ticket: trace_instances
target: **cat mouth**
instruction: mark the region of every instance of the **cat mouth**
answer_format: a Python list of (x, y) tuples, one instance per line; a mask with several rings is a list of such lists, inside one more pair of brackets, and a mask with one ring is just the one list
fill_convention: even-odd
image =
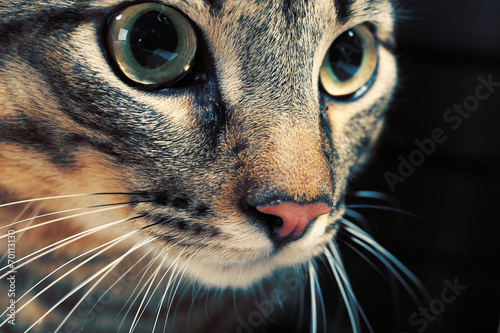
[[(160, 223), (144, 230), (157, 239), (157, 244), (163, 248), (169, 257), (175, 258), (180, 266), (186, 268), (186, 275), (192, 280), (210, 287), (223, 288), (231, 287), (246, 288), (264, 279), (279, 270), (303, 265), (322, 253), (335, 234), (341, 213), (338, 209), (334, 208), (327, 213), (315, 218), (299, 233), (295, 233), (295, 229), (288, 230), (286, 235), (273, 240), (273, 230), (266, 229), (243, 218), (235, 220), (226, 218), (224, 221), (218, 220), (219, 226), (215, 229), (211, 229), (212, 223), (208, 220), (200, 221), (154, 215), (154, 220)], [(238, 233), (232, 232), (238, 224)], [(149, 223), (154, 222), (151, 213)]]
[[(228, 256), (222, 256), (207, 258), (204, 253), (203, 257), (196, 258), (187, 266), (196, 268), (187, 270), (192, 279), (209, 287), (224, 288), (230, 287), (237, 288), (247, 288), (258, 282), (271, 276), (277, 271), (305, 265), (315, 257), (324, 253), (328, 243), (331, 242), (339, 226), (338, 219), (331, 219), (328, 213), (321, 221), (322, 225), (311, 229), (305, 236), (295, 240), (280, 248), (274, 248), (269, 241), (267, 246), (244, 253), (240, 248), (234, 248), (234, 253), (238, 255), (228, 260)], [(325, 224), (329, 220), (332, 224)]]

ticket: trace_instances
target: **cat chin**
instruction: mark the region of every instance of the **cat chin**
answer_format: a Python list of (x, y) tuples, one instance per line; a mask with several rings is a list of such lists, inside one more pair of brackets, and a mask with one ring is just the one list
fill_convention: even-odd
[[(277, 271), (293, 267), (299, 267), (305, 264), (317, 254), (306, 256), (303, 253), (303, 261), (296, 258), (291, 262), (287, 263), (281, 260), (281, 256), (277, 256), (272, 259), (245, 265), (239, 265), (237, 264), (224, 266), (206, 265), (193, 265), (186, 269), (186, 275), (189, 275), (193, 282), (203, 285), (208, 288), (225, 289), (248, 289), (265, 279), (271, 277)], [(319, 248), (317, 252), (321, 253), (324, 250)]]

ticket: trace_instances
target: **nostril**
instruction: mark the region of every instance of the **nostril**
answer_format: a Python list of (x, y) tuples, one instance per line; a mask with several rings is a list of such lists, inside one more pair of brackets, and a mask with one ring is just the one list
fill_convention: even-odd
[(319, 216), (329, 213), (331, 209), (331, 207), (325, 203), (319, 202), (304, 204), (300, 204), (293, 202), (283, 202), (277, 201), (265, 206), (257, 206), (256, 208), (259, 212), (280, 217), (283, 223), (278, 229), (278, 236), (282, 238), (292, 235), (296, 237), (301, 237), (309, 223)]
[(268, 231), (270, 236), (275, 233), (275, 231), (282, 227), (283, 223), (280, 217), (273, 215), (266, 214), (261, 212), (254, 206), (245, 199), (240, 200), (240, 209), (247, 215), (251, 217), (255, 224), (263, 228)]

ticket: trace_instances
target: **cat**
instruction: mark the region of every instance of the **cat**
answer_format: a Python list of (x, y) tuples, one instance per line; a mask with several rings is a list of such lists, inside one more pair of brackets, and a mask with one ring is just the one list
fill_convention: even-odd
[[(314, 257), (326, 258), (344, 294), (354, 332), (360, 330), (363, 315), (350, 288), (335, 240), (341, 231), (356, 239), (360, 247), (375, 249), (381, 256), (393, 258), (357, 226), (346, 219), (345, 190), (353, 170), (363, 164), (379, 134), (398, 79), (394, 51), (394, 10), (390, 0), (205, 0), (125, 1), (121, 0), (55, 1), (4, 0), (0, 5), (0, 203), (1, 248), (4, 253), (0, 289), (2, 329), (8, 332), (109, 332), (118, 330), (196, 332), (248, 331), (250, 326), (199, 301), (196, 293), (264, 289), (294, 281), (311, 287), (312, 314), (310, 331), (318, 331)], [(235, 305), (231, 293), (218, 298), (222, 307)], [(289, 295), (272, 295), (275, 307)], [(171, 302), (184, 289), (183, 300)], [(244, 301), (240, 311), (253, 311)], [(209, 312), (212, 324), (201, 319)]]

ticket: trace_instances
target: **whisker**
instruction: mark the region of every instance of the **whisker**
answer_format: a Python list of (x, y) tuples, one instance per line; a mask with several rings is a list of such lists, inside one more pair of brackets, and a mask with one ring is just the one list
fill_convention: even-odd
[(327, 331), (326, 312), (323, 296), (321, 291), (321, 287), (318, 279), (318, 275), (316, 274), (315, 273), (315, 275), (316, 283), (315, 281), (316, 289), (315, 291), (318, 296), (323, 320), (323, 325), (325, 333)]
[[(363, 319), (369, 331), (373, 333), (374, 332), (367, 317), (364, 312), (362, 308), (357, 300), (353, 291), (345, 269), (339, 249), (335, 241), (331, 240), (329, 243), (330, 249), (333, 256), (338, 264), (337, 267), (339, 273), (348, 289), (352, 300), (356, 306), (357, 310)], [(359, 324), (359, 317), (358, 322)]]
[(393, 196), (383, 192), (373, 191), (357, 191), (355, 192), (346, 194), (346, 199), (348, 202), (350, 198), (357, 199), (361, 198), (363, 199), (367, 199), (380, 201), (384, 203), (386, 203), (393, 207), (400, 208), (401, 208), (401, 205), (397, 199)]
[(359, 224), (366, 233), (373, 234), (374, 230), (373, 229), (373, 223), (368, 222), (362, 214), (354, 210), (347, 207), (346, 206), (345, 217), (350, 217), (355, 220), (357, 224)]
[[(104, 272), (117, 261), (120, 261), (134, 251), (155, 239), (156, 238), (151, 238), (144, 241), (139, 244), (134, 246), (123, 255), (106, 266), (81, 283), (71, 291), (69, 292), (63, 297), (53, 306), (41, 317), (27, 329), (24, 333), (26, 333), (30, 330), (37, 324), (41, 321), (58, 306), (76, 292), (85, 286), (98, 276)], [(102, 251), (103, 252), (108, 249), (120, 242), (118, 241)]]
[[(118, 332), (120, 331), (127, 318), (129, 313), (132, 309), (133, 306), (152, 278), (151, 276), (146, 279), (144, 285), (140, 289), (139, 286), (144, 278), (156, 261), (161, 255), (162, 253), (161, 251), (157, 251), (158, 254), (153, 258), (150, 261), (144, 268), (144, 272), (141, 277), (139, 281), (137, 282), (136, 286), (130, 295), (127, 301), (123, 306), (119, 313), (115, 316), (118, 317), (126, 307), (131, 300), (131, 302), (121, 321), (117, 331)], [(136, 296), (134, 297), (135, 291), (138, 291)], [(161, 237), (157, 236), (157, 239)]]
[(338, 268), (343, 264), (336, 259), (332, 255), (327, 248), (324, 253), (331, 268), (338, 285), (345, 304), (347, 309), (353, 331), (353, 333), (357, 333), (359, 328), (361, 327), (357, 310), (354, 309), (354, 305), (357, 305), (357, 301), (350, 286), (350, 283), (347, 276), (343, 276), (343, 269)]
[[(168, 281), (164, 292), (160, 301), (159, 306), (156, 317), (153, 332), (156, 327), (156, 324), (159, 318), (162, 306), (166, 298), (167, 293), (170, 291), (170, 287), (174, 280), (174, 274), (171, 274)], [(173, 270), (177, 272), (177, 262), (174, 263), (176, 264), (171, 265), (169, 268), (173, 266)], [(167, 317), (165, 320), (164, 327), (163, 331), (165, 332), (167, 324)]]
[[(80, 239), (117, 224), (122, 223), (136, 219), (145, 216), (138, 216), (140, 217), (129, 218), (109, 223), (105, 225), (96, 227), (90, 229), (71, 236), (57, 242), (51, 244), (24, 257), (20, 259), (15, 262), (16, 265), (21, 262), (33, 256), (36, 256), (23, 264), (17, 266), (17, 268), (21, 268), (35, 260), (54, 251)], [(6, 266), (2, 268), (0, 270), (1, 271), (9, 269), (9, 266)], [(8, 275), (8, 272), (3, 275), (0, 278), (1, 279)]]
[[(15, 234), (20, 234), (16, 236), (16, 241), (19, 242), (22, 238), (24, 234), (25, 230), (28, 230), (35, 220), (37, 215), (39, 214), (42, 208), (41, 207), (37, 207), (33, 212), (31, 218), (26, 219), (25, 223), (26, 222), (27, 222), (24, 228), (15, 232)], [(8, 235), (5, 235), (1, 237), (4, 238)]]
[[(169, 279), (165, 288), (165, 290), (160, 300), (156, 310), (156, 314), (152, 332), (155, 332), (156, 327), (158, 322), (162, 306), (163, 303), (166, 297), (166, 295), (169, 289), (173, 277), (172, 273)], [(175, 272), (177, 265), (177, 261), (180, 256), (178, 256), (172, 263), (166, 271), (163, 276), (162, 279), (166, 276), (172, 267)]]
[(38, 198), (23, 200), (2, 204), (0, 205), (0, 209), (3, 208), (16, 205), (27, 203), (31, 203), (35, 202), (52, 200), (59, 199), (63, 199), (79, 197), (91, 196), (95, 196), (120, 195), (124, 195), (135, 194), (133, 193), (115, 193), (109, 192), (111, 193), (97, 193), (75, 194), (63, 195), (57, 196), (53, 196)]
[[(162, 276), (157, 284), (156, 288), (153, 291), (142, 312), (145, 310), (147, 306), (150, 302), (153, 296), (156, 292), (159, 287), (161, 283), (167, 275), (170, 270), (175, 262), (180, 258), (184, 251), (181, 251), (181, 252), (176, 258), (173, 263), (169, 265), (169, 267)], [(156, 317), (155, 323), (152, 331), (153, 333), (156, 326), (156, 323), (158, 319), (158, 317)], [(198, 251), (197, 251), (186, 261), (185, 265), (189, 262), (190, 258), (195, 255)], [(160, 301), (160, 307), (158, 310), (158, 316), (161, 309), (161, 305), (162, 301)], [(186, 239), (184, 239), (171, 246), (173, 246), (185, 240)], [(163, 264), (163, 262), (162, 261), (162, 264), (158, 267), (161, 268)], [(166, 291), (167, 289), (168, 291), (168, 285), (167, 287)], [(142, 313), (141, 312), (141, 315), (142, 317)], [(163, 301), (163, 296), (162, 299)]]
[(430, 221), (427, 220), (423, 218), (418, 215), (399, 208), (384, 206), (380, 205), (366, 204), (346, 204), (345, 206), (350, 209), (369, 209), (382, 210), (386, 211), (393, 212), (411, 217), (424, 223), (434, 228), (435, 228)]
[[(86, 292), (74, 306), (71, 311), (69, 311), (65, 318), (62, 320), (60, 324), (56, 329), (54, 333), (58, 332), (69, 318), (72, 314), (78, 307), (86, 298), (109, 273), (127, 256), (125, 255), (126, 256), (122, 256), (113, 262), (113, 263), (104, 273)], [(132, 232), (125, 236), (131, 235), (134, 232)], [(101, 295), (101, 297), (99, 300), (103, 297)]]
[[(72, 262), (85, 255), (109, 244), (109, 246), (83, 261), (61, 276), (39, 292), (33, 297), (19, 308), (18, 308), (16, 312), (20, 311), (29, 304), (46, 291), (65, 277), (73, 272), (93, 259), (106, 251), (117, 244), (121, 241), (129, 236), (139, 230), (135, 230), (127, 234), (119, 237), (102, 245), (72, 259), (64, 264), (60, 266), (40, 280), (27, 291), (16, 300), (16, 304), (23, 298), (33, 290), (44, 281), (60, 269), (66, 266)], [(0, 316), (4, 316), (7, 311), (4, 311)], [(0, 326), (1, 328), (5, 323), (4, 321)]]
[(191, 303), (188, 311), (187, 322), (188, 327), (188, 331), (191, 331), (190, 327), (191, 323), (191, 320), (190, 320), (192, 312), (195, 306), (195, 300), (198, 299), (199, 296), (202, 290), (202, 288), (200, 287), (196, 288), (196, 284), (193, 283), (192, 289), (192, 293), (190, 299), (191, 299)]
[[(28, 203), (19, 213), (14, 219), (14, 221), (17, 221), (18, 220), (31, 208), (32, 204), (33, 203)], [(1, 209), (1, 205), (0, 207)]]
[(395, 276), (400, 282), (412, 298), (417, 304), (422, 305), (422, 303), (403, 277), (396, 268), (398, 268), (419, 290), (425, 298), (427, 300), (432, 300), (426, 289), (420, 281), (410, 270), (388, 251), (375, 241), (374, 239), (353, 223), (345, 219), (342, 223), (343, 223), (345, 227), (344, 230), (348, 231), (353, 236), (352, 240), (364, 248), (371, 253), (385, 265)]
[[(30, 203), (26, 205), (21, 211), (14, 219), (14, 221), (18, 221), (30, 208), (33, 205)], [(0, 262), (3, 262), (7, 256), (8, 254), (7, 250), (0, 259)], [(29, 218), (19, 222), (19, 223), (23, 222), (27, 222), (33, 219), (33, 213), (32, 216)], [(4, 238), (9, 236), (10, 235), (5, 235), (0, 238), (0, 239)], [(17, 242), (19, 241), (20, 237), (17, 237)], [(35, 213), (35, 215), (37, 214), (39, 213)]]
[(342, 240), (344, 245), (350, 248), (354, 252), (358, 255), (374, 269), (377, 274), (381, 276), (385, 280), (386, 280), (391, 290), (392, 300), (394, 311), (394, 317), (396, 321), (400, 316), (400, 310), (398, 306), (400, 298), (399, 288), (396, 283), (398, 279), (395, 279), (394, 275), (389, 272), (391, 272), (386, 266), (387, 274), (385, 274), (362, 252), (347, 241), (343, 239), (345, 237), (341, 237), (340, 240)]
[[(145, 286), (141, 288), (138, 292), (137, 296), (132, 300), (132, 299), (140, 284), (146, 275), (149, 270), (157, 259), (169, 249), (174, 246), (186, 240), (188, 238), (184, 238), (171, 245), (166, 249), (162, 251), (158, 251), (158, 254), (153, 258), (150, 261), (138, 274), (144, 271), (140, 279), (137, 283), (134, 289), (131, 293), (128, 299), (119, 312), (116, 317), (118, 317), (126, 307), (129, 302), (132, 301), (128, 309), (124, 315), (119, 327), (117, 331), (119, 331), (123, 325), (125, 320), (133, 305), (137, 300), (139, 298), (145, 287)], [(150, 277), (146, 279), (145, 284), (148, 284), (151, 278)], [(180, 257), (183, 251), (177, 256)], [(161, 238), (162, 234), (157, 237)], [(172, 265), (168, 268), (170, 269)], [(168, 269), (167, 272), (168, 274)]]
[[(298, 326), (302, 326), (302, 324), (304, 321), (304, 314), (306, 312), (301, 310), (305, 308), (305, 301), (306, 303), (305, 296), (306, 298), (305, 291), (305, 286), (303, 289), (301, 286), (301, 292), (299, 292), (299, 302), (301, 311), (299, 311), (298, 322)], [(304, 272), (302, 270), (307, 270), (306, 266), (304, 265), (302, 269), (298, 269), (296, 274), (295, 275), (295, 281), (298, 281), (300, 278), (298, 274), (302, 274), (300, 275), (304, 276)], [(296, 332), (299, 333), (298, 329)], [(303, 286), (303, 284), (300, 285)], [(296, 328), (299, 329), (299, 328), (300, 327)]]
[[(145, 305), (144, 303), (155, 280), (158, 275), (160, 270), (161, 270), (162, 266), (166, 259), (166, 255), (163, 258), (156, 269), (153, 273), (148, 284), (148, 286), (141, 301), (141, 302), (138, 307), (137, 311), (133, 319), (131, 326), (129, 330), (129, 333), (133, 332), (146, 308), (149, 303), (150, 298), (146, 303)], [(154, 294), (154, 291), (151, 295), (151, 298)], [(143, 304), (144, 304), (144, 308), (142, 308)]]
[(192, 254), (180, 268), (180, 269), (175, 271), (177, 272), (175, 275), (169, 282), (166, 289), (166, 290), (170, 289), (167, 287), (169, 286), (171, 281), (174, 281), (175, 284), (175, 280), (179, 274), (180, 270), (184, 269), (181, 275), (178, 279), (178, 282), (176, 287), (169, 300), (165, 318), (164, 330), (165, 332), (168, 321), (168, 318), (173, 301), (175, 297), (175, 295), (179, 287), (183, 277), (187, 269), (187, 265), (192, 258), (197, 254), (202, 247), (201, 244), (206, 241), (209, 237), (206, 238), (200, 241), (200, 245), (198, 249)]
[[(177, 283), (175, 288), (169, 300), (169, 304), (167, 308), (166, 317), (167, 321), (169, 316), (169, 315), (172, 305), (181, 282), (187, 269), (187, 266), (186, 266), (189, 261), (194, 255), (195, 254), (193, 254), (180, 269), (182, 272), (179, 277), (179, 271), (176, 273), (176, 277), (174, 277), (174, 282), (176, 278), (177, 279)], [(182, 269), (184, 266), (184, 270), (183, 271)]]
[[(16, 234), (32, 229), (47, 225), (53, 223), (65, 220), (92, 214), (95, 213), (99, 213), (103, 212), (122, 208), (128, 205), (120, 205), (122, 206), (117, 206), (106, 208), (95, 210), (90, 212), (86, 212), (72, 215), (66, 216), (48, 221), (37, 224), (33, 226), (29, 226), (22, 229), (16, 230)], [(25, 220), (13, 223), (7, 226), (13, 226), (13, 225), (27, 221), (32, 221), (37, 218), (45, 216), (43, 215), (34, 218), (30, 218)], [(0, 236), (0, 239), (7, 237), (9, 235)], [(81, 210), (86, 208), (77, 208), (77, 210)], [(45, 214), (47, 216), (51, 214)], [(50, 213), (53, 214), (58, 214), (56, 213)]]
[[(29, 221), (29, 220), (42, 218), (54, 215), (63, 214), (72, 212), (80, 210), (100, 208), (103, 207), (116, 206), (120, 206), (119, 209), (133, 202), (122, 202), (124, 203), (119, 203), (105, 204), (89, 206), (85, 207), (75, 208), (65, 210), (38, 215), (34, 217), (32, 217), (19, 221), (8, 224), (0, 227), (0, 229), (8, 228), (23, 222)], [(68, 219), (70, 218), (80, 216), (78, 215), (71, 215), (73, 216), (64, 217)], [(95, 212), (100, 212), (105, 210), (95, 210), (97, 211), (92, 211)], [(5, 237), (6, 236), (2, 236), (0, 239)], [(135, 200), (134, 203), (136, 202)], [(15, 221), (17, 220), (16, 218)]]
[(386, 275), (374, 264), (372, 260), (371, 260), (363, 253), (362, 252), (347, 241), (345, 241), (342, 236), (342, 238), (338, 238), (343, 241), (342, 244), (348, 247), (359, 256), (367, 263), (368, 263), (376, 273), (380, 276), (385, 279)]
[(316, 314), (317, 312), (316, 305), (317, 307), (316, 300), (315, 288), (316, 278), (316, 274), (312, 263), (310, 260), (309, 265), (309, 277), (310, 281), (311, 299), (311, 323), (310, 330), (312, 333), (316, 333), (317, 331), (317, 318)]
[(122, 275), (118, 277), (114, 283), (100, 296), (89, 310), (85, 318), (84, 318), (81, 330), (82, 331), (89, 316), (97, 305), (108, 292), (128, 274), (147, 256), (154, 250), (152, 249), (147, 252), (140, 258), (136, 261), (136, 263), (129, 267)]

